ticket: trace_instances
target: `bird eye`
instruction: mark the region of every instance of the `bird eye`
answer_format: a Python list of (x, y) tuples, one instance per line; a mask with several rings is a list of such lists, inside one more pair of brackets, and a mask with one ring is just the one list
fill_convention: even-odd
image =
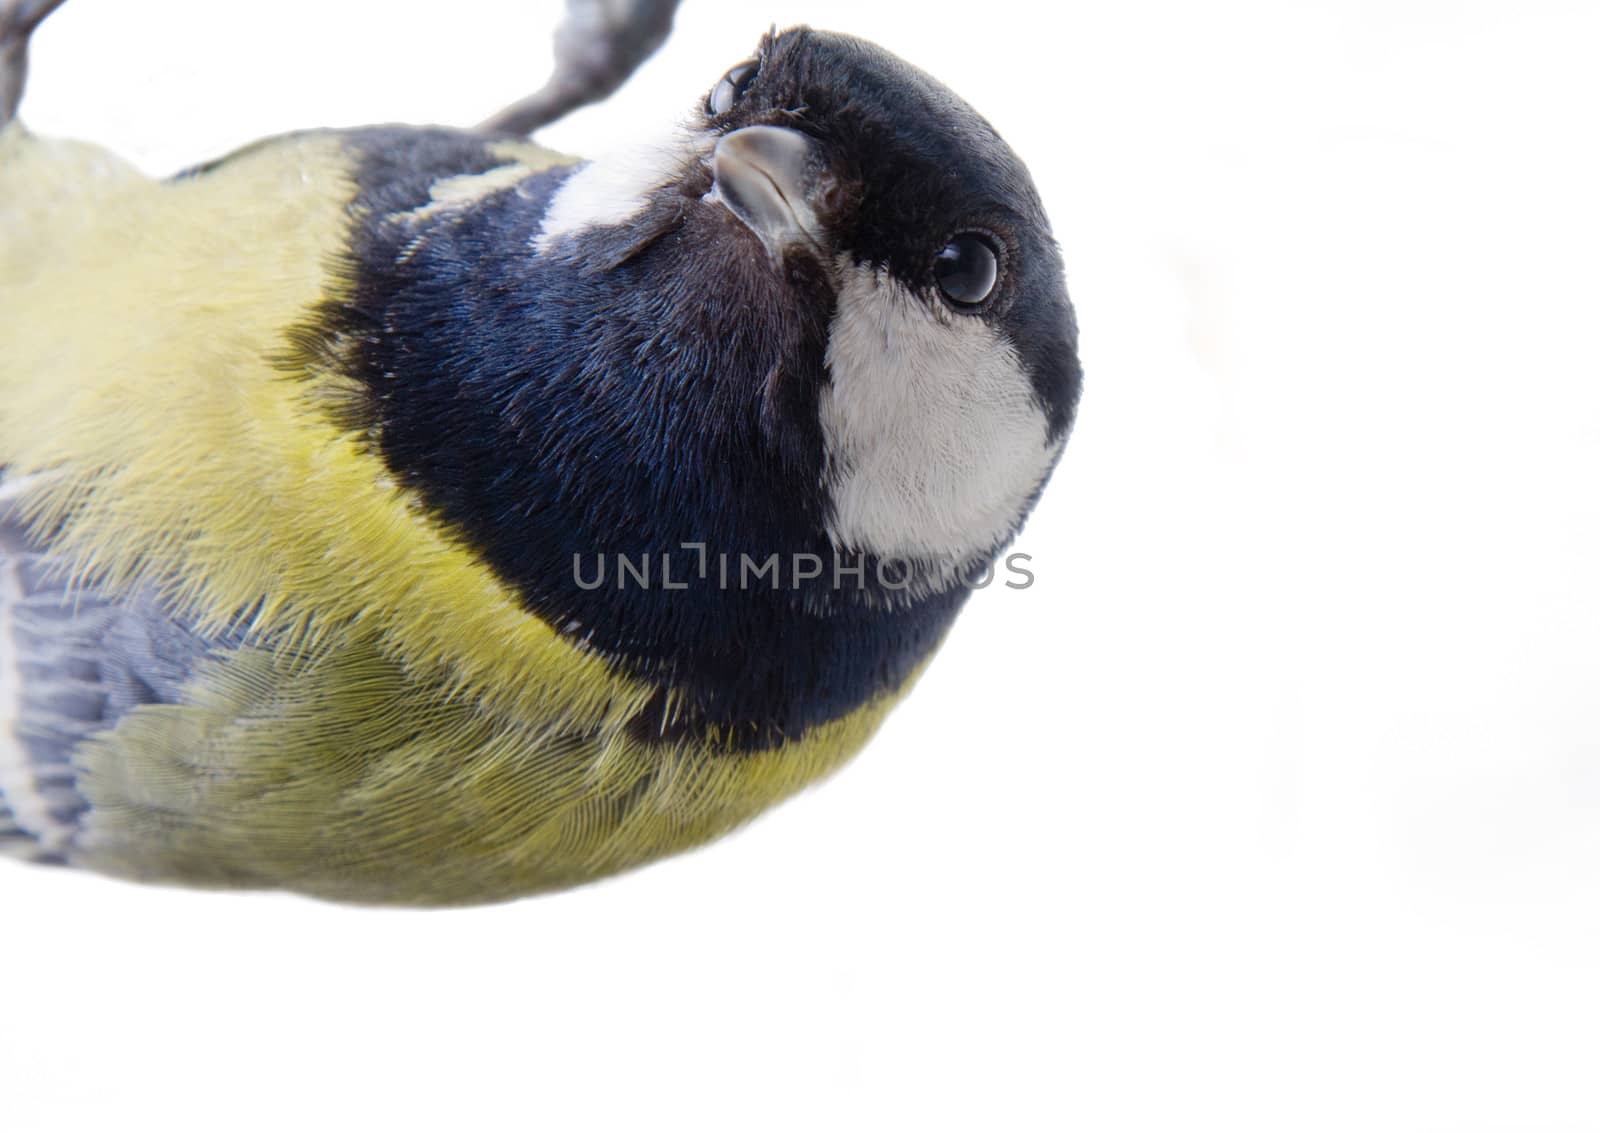
[(934, 274), (940, 289), (950, 302), (959, 307), (971, 307), (983, 303), (995, 290), (999, 274), (999, 256), (992, 239), (984, 233), (966, 232), (955, 235), (939, 253), (934, 263)]
[(719, 80), (707, 99), (706, 108), (710, 115), (717, 116), (727, 112), (747, 90), (756, 77), (759, 70), (759, 59), (750, 59), (736, 65)]

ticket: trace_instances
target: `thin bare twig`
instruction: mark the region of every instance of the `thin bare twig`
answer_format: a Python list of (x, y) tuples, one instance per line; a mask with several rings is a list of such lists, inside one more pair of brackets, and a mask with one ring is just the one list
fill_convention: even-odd
[(8, 4), (0, 4), (0, 126), (5, 126), (14, 116), (24, 88), (27, 70), (27, 50), (30, 35), (48, 15), (62, 4), (65, 0), (13, 0)]
[(568, 0), (568, 14), (555, 33), (556, 70), (542, 89), (491, 117), (476, 127), (479, 132), (525, 136), (555, 121), (577, 108), (601, 100), (615, 92), (668, 37), (679, 0)]

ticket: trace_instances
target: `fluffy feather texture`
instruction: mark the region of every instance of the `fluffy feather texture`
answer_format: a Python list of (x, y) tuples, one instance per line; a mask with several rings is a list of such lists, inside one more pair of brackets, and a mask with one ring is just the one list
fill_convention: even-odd
[(589, 162), (566, 180), (547, 208), (533, 247), (542, 254), (559, 249), (562, 238), (593, 228), (623, 225), (644, 211), (657, 191), (680, 177), (687, 166), (707, 148), (704, 142), (696, 143), (686, 131), (675, 145), (656, 146), (644, 145), (624, 149)]
[[(203, 636), (244, 629), (248, 643), (209, 663), (182, 701), (137, 709), (74, 752), (77, 788), (91, 808), (64, 853), (72, 861), (129, 877), (196, 883), (282, 886), (347, 900), (440, 903), (501, 899), (611, 872), (714, 837), (834, 767), (864, 742), (894, 698), (887, 695), (793, 742), (732, 759), (711, 758), (703, 737), (652, 741), (633, 724), (659, 692), (557, 634), (393, 480), (364, 437), (319, 410), (343, 376), (311, 373), (286, 381), (283, 332), (347, 285), (334, 271), (352, 224), (353, 156), (337, 134), (307, 134), (260, 145), (195, 176), (157, 185), (95, 147), (37, 140), (15, 127), (0, 135), (0, 282), (10, 300), (0, 316), (0, 459), (15, 477), (45, 472), (18, 503), (59, 567), (99, 595), (152, 594)], [(558, 159), (531, 146), (501, 146), (490, 179), (501, 188), (514, 167), (531, 176)], [(458, 179), (444, 195), (459, 205), (472, 195)]]

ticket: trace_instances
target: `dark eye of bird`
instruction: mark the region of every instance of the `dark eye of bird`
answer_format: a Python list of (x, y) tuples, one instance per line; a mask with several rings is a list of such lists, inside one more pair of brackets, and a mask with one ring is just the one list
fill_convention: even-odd
[(759, 70), (759, 59), (750, 59), (736, 65), (723, 76), (713, 89), (707, 100), (707, 110), (713, 117), (727, 112), (746, 91), (754, 80)]
[(972, 307), (984, 302), (995, 289), (999, 274), (999, 256), (992, 239), (983, 233), (968, 232), (955, 235), (939, 253), (934, 263), (934, 274), (940, 288), (949, 301), (958, 307)]

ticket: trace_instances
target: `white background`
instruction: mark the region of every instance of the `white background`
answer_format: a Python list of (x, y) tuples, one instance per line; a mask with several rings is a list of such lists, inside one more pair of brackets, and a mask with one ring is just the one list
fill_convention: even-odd
[[(1600, 381), (1594, 4), (1345, 0), (1308, 2), (868, 3), (687, 0), (675, 38), (620, 97), (547, 132), (546, 142), (579, 153), (660, 131), (775, 23), (809, 22), (874, 38), (939, 76), (989, 116), (1031, 165), (1064, 246), (1089, 380), (1076, 438), (1022, 543), (1039, 577), (1032, 591), (981, 594), (919, 689), (859, 760), (832, 781), (712, 848), (588, 890), (486, 910), (415, 914), (339, 908), (285, 896), (190, 894), (14, 866), (0, 871), (0, 1126), (8, 1130), (794, 1129), (1600, 1131), (1600, 503)], [(553, 5), (72, 0), (39, 37), (26, 116), (36, 130), (99, 140), (161, 174), (277, 129), (390, 120), (473, 122), (543, 79)]]

